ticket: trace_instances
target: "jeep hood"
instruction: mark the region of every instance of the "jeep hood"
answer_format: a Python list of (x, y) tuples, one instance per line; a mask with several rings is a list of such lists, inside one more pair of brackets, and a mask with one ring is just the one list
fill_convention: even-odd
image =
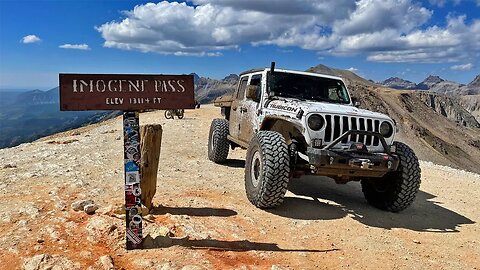
[(390, 118), (386, 115), (381, 113), (373, 112), (368, 110), (360, 109), (350, 105), (332, 103), (311, 101), (297, 100), (299, 99), (281, 98), (283, 99), (275, 100), (269, 102), (267, 108), (278, 111), (283, 113), (287, 113), (292, 115), (296, 115), (301, 108), (304, 112), (304, 116), (311, 113), (347, 115), (368, 117), (370, 118), (390, 120)]

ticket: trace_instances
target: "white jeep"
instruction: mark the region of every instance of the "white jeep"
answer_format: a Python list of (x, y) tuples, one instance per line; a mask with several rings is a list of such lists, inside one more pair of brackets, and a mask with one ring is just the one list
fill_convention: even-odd
[(227, 160), (229, 148), (241, 147), (247, 149), (245, 172), (245, 186), (248, 199), (256, 206), (262, 208), (276, 207), (282, 203), (286, 192), (289, 180), (293, 177), (299, 177), (305, 174), (327, 176), (332, 178), (338, 183), (345, 183), (349, 181), (361, 181), (362, 189), (367, 201), (378, 208), (395, 212), (403, 210), (413, 203), (420, 186), (420, 169), (417, 157), (409, 146), (394, 140), (396, 128), (393, 120), (386, 115), (357, 108), (358, 102), (353, 102), (342, 79), (334, 76), (288, 70), (276, 69), (273, 62), (272, 67), (247, 71), (241, 74), (238, 86), (234, 94), (218, 98), (214, 104), (220, 107), (226, 119), (214, 119), (211, 125), (208, 149), (208, 159), (221, 164)]

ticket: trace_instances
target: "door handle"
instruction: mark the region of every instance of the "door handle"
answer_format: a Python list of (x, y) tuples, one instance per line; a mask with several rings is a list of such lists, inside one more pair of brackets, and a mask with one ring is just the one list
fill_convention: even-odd
[(232, 107), (232, 110), (235, 111), (237, 110), (237, 107)]

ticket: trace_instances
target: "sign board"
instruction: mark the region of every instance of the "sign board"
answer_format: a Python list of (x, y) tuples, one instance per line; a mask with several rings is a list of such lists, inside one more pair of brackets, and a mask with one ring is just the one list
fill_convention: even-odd
[(108, 110), (113, 110), (134, 111), (152, 109), (191, 109), (195, 108), (194, 92), (194, 83), (192, 75), (164, 75), (118, 74), (59, 74), (60, 90), (60, 111)]
[(139, 120), (138, 111), (150, 109), (195, 109), (194, 92), (194, 83), (192, 75), (165, 75), (105, 74), (59, 74), (60, 96), (60, 111), (107, 110), (123, 110), (124, 158), (124, 163), (126, 231), (126, 246), (127, 250), (142, 248), (143, 240), (143, 226), (141, 192), (140, 184), (142, 180), (140, 168), (141, 158)]

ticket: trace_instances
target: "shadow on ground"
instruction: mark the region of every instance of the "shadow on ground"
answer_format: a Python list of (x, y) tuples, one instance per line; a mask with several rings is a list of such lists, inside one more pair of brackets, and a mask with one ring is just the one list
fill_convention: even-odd
[(192, 216), (207, 217), (211, 216), (224, 217), (228, 217), (237, 215), (237, 212), (233, 210), (221, 208), (212, 208), (204, 207), (206, 208), (183, 207), (174, 207), (162, 206), (158, 206), (153, 208), (150, 212), (150, 214), (157, 215), (162, 215), (168, 213), (172, 215), (185, 215)]
[[(441, 232), (458, 232), (459, 227), (468, 224), (474, 224), (475, 222), (464, 216), (446, 208), (441, 206), (440, 203), (434, 201), (436, 196), (426, 192), (420, 191), (413, 205), (402, 212), (398, 213), (385, 212), (377, 209), (369, 205), (364, 198), (359, 183), (353, 182), (343, 185), (336, 185), (330, 178), (303, 177), (299, 179), (294, 179), (290, 182), (289, 189), (291, 192), (300, 197), (287, 197), (282, 205), (276, 209), (269, 210), (270, 213), (281, 216), (295, 219), (310, 220), (320, 220), (340, 218), (349, 215), (354, 219), (361, 223), (369, 226), (388, 229), (397, 228), (402, 228), (416, 231)], [(322, 202), (322, 200), (327, 200), (333, 202), (332, 204)]]
[(222, 165), (229, 167), (236, 168), (244, 168), (245, 166), (245, 160), (237, 159), (227, 159)]
[(223, 251), (239, 251), (239, 252), (256, 250), (254, 251), (292, 252), (312, 252), (316, 253), (337, 251), (340, 250), (335, 248), (333, 249), (286, 249), (280, 248), (277, 244), (273, 243), (252, 242), (247, 240), (237, 241), (230, 241), (210, 239), (189, 239), (187, 238), (179, 239), (160, 236), (153, 238), (148, 234), (144, 240), (144, 249), (165, 248), (176, 246), (180, 246), (193, 249), (203, 249)]

